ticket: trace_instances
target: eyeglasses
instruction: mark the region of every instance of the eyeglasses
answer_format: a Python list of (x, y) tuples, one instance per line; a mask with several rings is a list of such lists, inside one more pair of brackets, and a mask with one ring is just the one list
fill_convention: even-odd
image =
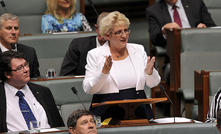
[(130, 29), (124, 29), (126, 30), (122, 31), (121, 30), (114, 33), (117, 37), (119, 37), (123, 35), (125, 33), (127, 36), (130, 32)]
[(12, 71), (23, 72), (25, 67), (27, 67), (25, 68), (29, 67), (29, 62), (25, 62), (24, 65), (22, 65), (18, 66), (15, 70), (10, 70)]

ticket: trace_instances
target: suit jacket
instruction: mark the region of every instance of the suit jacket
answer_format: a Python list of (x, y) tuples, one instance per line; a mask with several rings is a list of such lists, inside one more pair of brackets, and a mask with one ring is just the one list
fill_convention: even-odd
[[(40, 73), (38, 69), (39, 69), (39, 64), (35, 49), (32, 47), (31, 47), (17, 43), (17, 51), (20, 52), (24, 53), (25, 57), (25, 59), (28, 63), (29, 61), (30, 74), (30, 78), (32, 78), (39, 77), (40, 75)], [(1, 49), (0, 48), (0, 53), (2, 53)]]
[[(33, 83), (27, 83), (30, 89), (37, 100), (42, 106), (44, 109), (46, 113), (49, 123), (50, 126), (53, 127), (59, 127), (64, 126), (64, 124), (59, 112), (57, 108), (53, 97), (51, 92), (48, 88), (38, 85), (37, 85)], [(0, 132), (6, 132), (8, 131), (6, 121), (6, 98), (4, 86), (4, 82), (1, 82), (0, 85)]]
[[(149, 31), (151, 40), (154, 45), (159, 46), (166, 46), (166, 41), (162, 35), (162, 28), (165, 24), (170, 23), (172, 22), (165, 0), (160, 0), (162, 1), (158, 2), (151, 6), (146, 9), (146, 12), (149, 24)], [(214, 22), (211, 17), (210, 13), (208, 12), (203, 0), (181, 0), (183, 6), (188, 20), (192, 28), (193, 27), (198, 27), (196, 26), (200, 23), (204, 23), (207, 27), (216, 26)]]
[[(83, 82), (83, 86), (84, 90), (87, 94), (100, 94), (115, 93), (119, 93), (119, 90), (115, 70), (114, 66), (112, 66), (112, 67), (109, 74), (102, 74), (102, 69), (104, 65), (106, 58), (106, 56), (111, 55), (110, 51), (109, 44), (107, 41), (104, 45), (98, 48), (92, 50), (88, 52), (87, 58), (86, 73), (85, 78)], [(147, 56), (143, 46), (141, 45), (134, 44), (130, 43), (128, 43), (126, 47), (128, 51), (130, 60), (131, 60), (133, 66), (135, 71), (137, 83), (136, 84), (136, 91), (144, 89), (145, 83), (151, 88), (158, 85), (161, 79), (157, 71), (154, 68), (152, 75), (146, 75), (144, 69), (145, 71), (147, 60)]]
[(85, 74), (86, 56), (88, 52), (89, 51), (94, 48), (96, 47), (96, 36), (91, 36), (89, 37), (85, 37), (81, 38), (73, 39), (66, 54), (64, 58), (60, 72), (60, 76), (71, 75), (83, 75)]

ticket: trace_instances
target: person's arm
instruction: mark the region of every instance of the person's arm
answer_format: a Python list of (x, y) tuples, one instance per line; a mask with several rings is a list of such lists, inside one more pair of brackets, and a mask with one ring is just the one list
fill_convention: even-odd
[(53, 29), (54, 29), (51, 22), (53, 21), (53, 17), (52, 16), (48, 14), (49, 15), (44, 15), (42, 16), (41, 27), (42, 33), (53, 33)]
[(75, 73), (77, 66), (78, 68), (80, 57), (80, 52), (78, 50), (78, 43), (76, 39), (74, 39), (71, 43), (67, 52), (64, 58), (61, 68), (60, 72), (60, 76), (72, 75), (76, 75), (73, 73)]
[(158, 22), (156, 17), (153, 12), (149, 9), (147, 9), (146, 12), (149, 25), (149, 30), (150, 38), (153, 44), (157, 46), (162, 46), (166, 45), (166, 39), (163, 37), (162, 28), (159, 24), (159, 22)]
[(209, 110), (206, 118), (205, 122), (215, 122), (217, 118), (217, 112), (220, 108), (221, 96), (221, 88), (219, 88), (217, 92), (214, 96)]
[(144, 71), (144, 75), (146, 80), (146, 85), (151, 88), (156, 86), (160, 83), (161, 79), (161, 78), (157, 71), (154, 67), (155, 59), (155, 57), (150, 58), (150, 56), (147, 57), (147, 55), (145, 51), (144, 52), (144, 48), (143, 46), (139, 47), (141, 48), (140, 51), (142, 54), (144, 62), (145, 67)]
[(59, 112), (57, 107), (53, 96), (49, 88), (45, 88), (44, 90), (45, 94), (44, 95), (45, 103), (47, 103), (47, 108), (44, 108), (46, 112), (50, 126), (52, 127), (50, 128), (57, 127), (63, 127), (65, 126), (62, 118)]
[[(90, 51), (89, 51), (87, 56), (87, 60), (86, 71), (85, 78), (83, 82), (83, 87), (84, 91), (88, 94), (94, 94), (100, 91), (106, 80), (110, 74), (108, 73), (106, 74), (102, 73), (104, 66), (106, 62), (104, 64), (103, 61), (106, 61), (106, 57), (102, 56), (104, 57), (95, 56), (95, 53)], [(100, 58), (97, 58), (98, 57)], [(112, 64), (111, 65), (112, 67)]]
[[(209, 27), (216, 26), (216, 25), (212, 19), (211, 15), (210, 14), (207, 9), (207, 8), (204, 3), (203, 0), (200, 0), (200, 4), (199, 2), (200, 6), (200, 11), (201, 9), (200, 14), (202, 18), (202, 23), (201, 21), (202, 24), (200, 25), (205, 24), (206, 27)], [(201, 23), (199, 23), (197, 27), (199, 27), (199, 24)]]
[(86, 18), (82, 13), (79, 13), (81, 17), (82, 23), (82, 27), (83, 31), (92, 31), (92, 29), (90, 25), (89, 24), (89, 23)]

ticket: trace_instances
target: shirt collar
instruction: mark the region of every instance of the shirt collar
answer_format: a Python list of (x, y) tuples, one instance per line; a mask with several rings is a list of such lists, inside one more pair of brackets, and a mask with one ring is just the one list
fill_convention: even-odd
[[(18, 89), (14, 87), (6, 82), (4, 82), (5, 88), (5, 89), (9, 91), (9, 92), (12, 96), (16, 96), (17, 91), (18, 93)], [(24, 94), (25, 97), (25, 93), (26, 94), (28, 89), (28, 85), (26, 83), (25, 86), (19, 90), (20, 91)]]
[[(176, 4), (174, 4), (178, 7), (176, 8), (180, 8), (182, 5), (181, 0), (177, 0)], [(166, 2), (169, 12), (170, 11), (174, 10), (172, 9), (173, 7), (173, 5), (171, 5)]]
[[(0, 47), (2, 52), (8, 51), (10, 50), (5, 47), (0, 43)], [(17, 51), (17, 43), (15, 43), (15, 49), (11, 49), (14, 51)]]
[(100, 47), (101, 45), (98, 40), (98, 37), (96, 37), (96, 48)]

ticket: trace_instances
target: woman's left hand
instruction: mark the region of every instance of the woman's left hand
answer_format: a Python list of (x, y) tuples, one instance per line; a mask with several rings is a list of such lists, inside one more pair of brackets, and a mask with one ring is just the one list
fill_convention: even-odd
[(154, 65), (155, 61), (155, 57), (150, 58), (150, 56), (148, 56), (147, 62), (146, 69), (145, 69), (148, 75), (151, 75), (153, 72)]

